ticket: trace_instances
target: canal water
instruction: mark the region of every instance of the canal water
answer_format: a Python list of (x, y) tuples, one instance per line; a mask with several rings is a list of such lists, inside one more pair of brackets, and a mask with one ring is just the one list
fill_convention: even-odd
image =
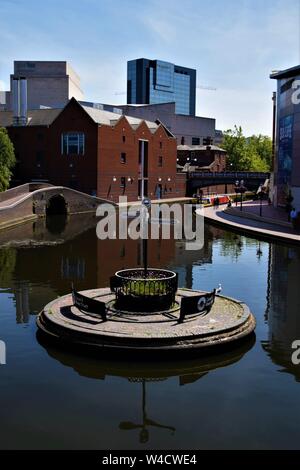
[(6, 365), (0, 365), (0, 449), (165, 449), (277, 449), (299, 449), (300, 435), (300, 366), (292, 363), (292, 343), (300, 338), (300, 250), (292, 246), (262, 242), (207, 225), (205, 229), (205, 245), (200, 251), (186, 251), (184, 241), (154, 240), (150, 242), (149, 263), (153, 266), (173, 269), (178, 272), (180, 286), (197, 289), (210, 290), (222, 283), (224, 295), (244, 300), (257, 318), (256, 336), (228, 353), (171, 362), (142, 362), (138, 356), (134, 359), (95, 357), (72, 353), (47, 344), (37, 333), (36, 316), (46, 303), (70, 291), (72, 280), (78, 290), (107, 286), (111, 274), (116, 270), (141, 265), (141, 247), (138, 241), (96, 240), (95, 216), (83, 215), (64, 220), (54, 219), (25, 224), (0, 234), (0, 339), (6, 343)]

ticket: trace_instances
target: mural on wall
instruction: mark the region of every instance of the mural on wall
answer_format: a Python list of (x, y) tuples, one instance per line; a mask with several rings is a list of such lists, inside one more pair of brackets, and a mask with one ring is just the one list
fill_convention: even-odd
[(285, 204), (286, 198), (287, 189), (291, 182), (292, 166), (293, 138), (293, 129), (294, 119), (293, 115), (289, 115), (284, 117), (280, 119), (279, 124), (279, 141), (278, 164), (278, 204)]

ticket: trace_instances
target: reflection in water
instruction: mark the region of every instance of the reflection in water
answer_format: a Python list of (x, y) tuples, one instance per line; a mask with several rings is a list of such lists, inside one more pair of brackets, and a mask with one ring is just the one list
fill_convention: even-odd
[[(37, 339), (40, 345), (47, 351), (48, 355), (58, 361), (65, 366), (71, 368), (81, 376), (100, 380), (104, 380), (108, 377), (113, 376), (121, 377), (128, 380), (131, 384), (141, 383), (142, 387), (141, 418), (140, 422), (134, 420), (134, 422), (123, 420), (119, 423), (119, 429), (123, 431), (128, 431), (140, 429), (139, 438), (139, 443), (146, 443), (149, 439), (149, 428), (158, 428), (168, 430), (173, 435), (176, 430), (174, 426), (164, 424), (156, 420), (151, 419), (147, 410), (147, 398), (146, 389), (147, 383), (156, 383), (159, 387), (159, 383), (173, 377), (178, 377), (179, 385), (183, 386), (194, 383), (199, 380), (213, 370), (231, 365), (239, 361), (255, 345), (255, 336), (247, 338), (232, 349), (202, 357), (200, 352), (200, 357), (188, 360), (176, 359), (170, 359), (167, 361), (158, 360), (155, 362), (137, 360), (129, 357), (126, 361), (126, 355), (121, 362), (115, 355), (112, 359), (103, 360), (103, 353), (97, 355), (84, 352), (80, 354), (54, 346), (39, 330), (37, 333)], [(111, 354), (105, 357), (111, 357)]]
[[(98, 219), (92, 214), (69, 217), (66, 226), (60, 225), (58, 235), (48, 230), (45, 218), (0, 232), (0, 339), (6, 340), (10, 356), (7, 365), (0, 368), (0, 422), (0, 446), (17, 448), (78, 447), (136, 448), (138, 442), (146, 449), (150, 444), (160, 448), (190, 446), (207, 448), (284, 447), (299, 446), (300, 427), (299, 392), (300, 368), (291, 364), (291, 343), (300, 337), (300, 298), (299, 294), (300, 252), (298, 248), (262, 242), (206, 225), (204, 247), (199, 251), (186, 252), (184, 241), (164, 240), (149, 240), (149, 263), (155, 267), (171, 268), (178, 273), (181, 287), (210, 290), (222, 281), (225, 295), (243, 299), (257, 317), (257, 343), (254, 338), (242, 346), (222, 354), (190, 360), (147, 363), (124, 359), (120, 362), (57, 349), (38, 338), (40, 345), (35, 339), (34, 316), (51, 300), (70, 292), (72, 280), (79, 290), (107, 286), (112, 273), (122, 268), (141, 266), (141, 242), (130, 240), (97, 240), (95, 228)], [(35, 395), (34, 402), (23, 398)], [(41, 414), (47, 426), (41, 426)], [(78, 423), (82, 431), (79, 436)]]
[(126, 431), (140, 429), (139, 439), (140, 443), (144, 443), (148, 442), (149, 438), (149, 432), (148, 427), (154, 427), (169, 430), (173, 433), (176, 431), (175, 427), (162, 424), (155, 421), (149, 418), (148, 417), (146, 409), (146, 379), (135, 379), (141, 382), (142, 386), (142, 421), (140, 424), (136, 423), (133, 423), (129, 421), (123, 421), (119, 423), (119, 428)]
[(299, 294), (300, 264), (300, 249), (293, 246), (274, 245), (270, 245), (269, 258), (269, 279), (266, 318), (268, 322), (269, 330), (269, 336), (268, 341), (263, 341), (262, 346), (274, 363), (280, 365), (283, 372), (287, 372), (293, 374), (300, 383), (300, 368), (292, 364), (291, 356), (293, 352), (292, 347), (292, 343), (296, 340), (300, 340), (300, 298)]
[(30, 310), (29, 303), (29, 285), (28, 281), (16, 281), (15, 286), (15, 294), (16, 316), (16, 323), (28, 323), (29, 319)]
[[(23, 224), (23, 238), (18, 226), (13, 230), (9, 237), (0, 233), (0, 240), (6, 248), (0, 249), (0, 256), (2, 260), (0, 267), (0, 278), (2, 287), (11, 288), (15, 298), (17, 323), (27, 322), (29, 315), (38, 313), (45, 304), (57, 297), (70, 292), (72, 281), (76, 284), (78, 290), (107, 286), (112, 273), (118, 270), (130, 267), (142, 266), (142, 246), (140, 240), (107, 240), (101, 241), (97, 239), (95, 228), (97, 221), (93, 214), (84, 214), (76, 217), (69, 217), (68, 223), (58, 239), (52, 233), (47, 230), (47, 225), (44, 219), (39, 219), (33, 223)], [(149, 264), (154, 267), (169, 266), (174, 265), (179, 275), (179, 282), (181, 286), (192, 287), (193, 279), (192, 272), (195, 265), (212, 264), (213, 230), (206, 228), (205, 244), (201, 251), (185, 251), (185, 242), (172, 240), (149, 240)], [(35, 289), (36, 284), (39, 288)]]

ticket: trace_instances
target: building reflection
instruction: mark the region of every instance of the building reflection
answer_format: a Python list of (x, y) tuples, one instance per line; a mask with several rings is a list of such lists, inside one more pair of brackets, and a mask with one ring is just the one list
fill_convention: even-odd
[[(68, 218), (68, 223), (64, 225), (58, 224), (61, 229), (59, 234), (55, 233), (51, 224), (52, 230), (48, 231), (49, 223), (44, 218), (15, 228), (10, 231), (10, 236), (5, 232), (0, 234), (0, 258), (2, 262), (0, 266), (0, 273), (1, 287), (9, 289), (14, 295), (17, 323), (27, 323), (30, 315), (39, 313), (43, 306), (55, 298), (70, 292), (72, 281), (78, 290), (82, 290), (99, 287), (106, 287), (109, 283), (110, 276), (116, 271), (125, 268), (142, 266), (142, 240), (99, 240), (96, 235), (96, 228), (97, 220), (93, 214), (83, 214)], [(148, 243), (148, 264), (154, 267), (162, 267), (175, 269), (179, 275), (179, 285), (185, 287), (192, 287), (192, 274), (194, 265), (212, 263), (212, 256), (214, 233), (215, 228), (206, 229), (203, 249), (196, 251), (185, 251), (185, 241), (176, 240), (150, 239)]]
[(30, 313), (29, 298), (29, 285), (28, 281), (16, 281), (14, 291), (15, 300), (16, 314), (16, 323), (28, 323)]
[(281, 366), (281, 371), (290, 373), (294, 375), (297, 381), (300, 381), (300, 367), (292, 364), (291, 356), (293, 355), (292, 344), (295, 340), (300, 340), (300, 301), (299, 290), (300, 268), (300, 249), (295, 246), (285, 246), (277, 244), (271, 244), (269, 254), (269, 271), (267, 301), (266, 319), (269, 327), (268, 340), (262, 343), (264, 349), (275, 364)]

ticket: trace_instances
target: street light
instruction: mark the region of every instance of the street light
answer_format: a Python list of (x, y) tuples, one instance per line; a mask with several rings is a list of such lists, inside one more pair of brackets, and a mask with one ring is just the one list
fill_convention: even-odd
[(260, 202), (260, 217), (262, 217), (262, 202), (264, 197), (265, 191), (264, 193), (264, 189), (262, 185), (260, 185), (259, 190), (258, 188), (257, 194), (259, 198)]
[(236, 194), (236, 208), (238, 204), (238, 198), (239, 186), (239, 182), (238, 179), (235, 183), (235, 187), (234, 190)]
[(244, 184), (244, 180), (238, 181), (238, 179), (235, 183), (235, 188), (234, 188), (236, 195), (236, 207), (237, 205), (237, 195), (240, 194), (241, 196), (241, 200), (240, 209), (242, 212), (243, 208), (243, 195), (247, 190), (247, 189)]

